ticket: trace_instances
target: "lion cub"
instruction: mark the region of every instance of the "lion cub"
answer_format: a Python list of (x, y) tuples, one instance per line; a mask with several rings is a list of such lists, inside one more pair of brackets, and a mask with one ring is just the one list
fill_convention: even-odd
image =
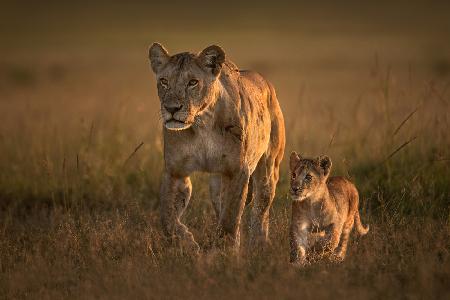
[(292, 200), (292, 216), (290, 230), (290, 242), (291, 248), (290, 261), (294, 263), (304, 263), (307, 251), (313, 248), (317, 249), (330, 250), (334, 257), (341, 260), (345, 258), (349, 236), (355, 222), (359, 235), (365, 235), (370, 228), (362, 226), (358, 209), (359, 198), (357, 189), (351, 182), (341, 177), (329, 177), (332, 163), (329, 157), (321, 156), (315, 159), (309, 159), (301, 158), (296, 152), (292, 152), (290, 158), (290, 169), (291, 173), (290, 188), (290, 193)]

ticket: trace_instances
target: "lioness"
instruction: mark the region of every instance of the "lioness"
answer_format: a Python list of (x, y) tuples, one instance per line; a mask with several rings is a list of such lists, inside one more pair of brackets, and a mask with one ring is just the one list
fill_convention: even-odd
[(315, 159), (303, 159), (295, 151), (290, 154), (290, 169), (291, 173), (290, 188), (290, 193), (292, 200), (292, 216), (290, 230), (290, 242), (291, 248), (290, 261), (296, 263), (304, 263), (307, 251), (313, 247), (328, 248), (336, 258), (341, 260), (345, 258), (349, 236), (355, 221), (358, 234), (365, 235), (370, 228), (362, 226), (358, 209), (359, 201), (358, 191), (352, 183), (342, 177), (329, 177), (332, 163), (329, 157), (321, 156)]
[(279, 176), (279, 166), (283, 156), (285, 145), (285, 132), (283, 116), (273, 86), (258, 73), (240, 70), (226, 56), (221, 47), (213, 44), (197, 54), (185, 52), (170, 56), (165, 48), (157, 42), (149, 48), (149, 57), (152, 69), (156, 75), (158, 95), (160, 99), (163, 128), (165, 165), (160, 192), (162, 225), (165, 232), (169, 237), (177, 237), (195, 251), (200, 249), (188, 228), (179, 220), (190, 201), (192, 187), (189, 175), (196, 171), (211, 173), (210, 182), (210, 192), (213, 204), (218, 220), (220, 236), (228, 236), (232, 246), (239, 246), (240, 236), (239, 232), (240, 222), (247, 196), (249, 181), (252, 186), (253, 202), (251, 214), (251, 239), (258, 241), (267, 241), (269, 213)]

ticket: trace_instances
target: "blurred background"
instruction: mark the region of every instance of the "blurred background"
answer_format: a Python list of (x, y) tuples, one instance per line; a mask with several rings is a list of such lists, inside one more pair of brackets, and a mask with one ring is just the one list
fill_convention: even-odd
[[(378, 225), (384, 237), (403, 224), (411, 224), (429, 217), (444, 222), (449, 221), (450, 97), (450, 1), (442, 1), (286, 1), (138, 1), (134, 2), (104, 1), (2, 1), (0, 5), (0, 224), (0, 267), (6, 280), (0, 295), (25, 295), (27, 289), (35, 296), (52, 295), (50, 291), (60, 290), (63, 296), (71, 295), (72, 282), (85, 282), (84, 288), (93, 291), (100, 280), (90, 266), (112, 274), (109, 282), (103, 282), (104, 291), (119, 286), (125, 291), (134, 290), (133, 284), (124, 286), (113, 278), (134, 277), (141, 284), (139, 274), (151, 274), (159, 267), (165, 247), (159, 242), (158, 199), (159, 179), (163, 163), (159, 105), (155, 80), (148, 61), (148, 47), (155, 41), (162, 43), (172, 54), (187, 51), (197, 53), (209, 45), (218, 43), (240, 68), (257, 70), (274, 84), (287, 124), (286, 158), (293, 149), (307, 156), (328, 155), (333, 159), (334, 174), (343, 175), (356, 182), (361, 194), (362, 218)], [(382, 249), (376, 235), (362, 253), (358, 252), (360, 261), (367, 261), (371, 248), (376, 250), (366, 273), (380, 275), (378, 298), (392, 282), (410, 282), (409, 288), (430, 288), (431, 297), (441, 281), (428, 277), (420, 284), (405, 274), (414, 274), (416, 257), (405, 260), (401, 255), (387, 263), (402, 279), (377, 272), (384, 255), (390, 255), (405, 246), (421, 244), (405, 229), (402, 239), (415, 241)], [(193, 201), (184, 219), (202, 245), (209, 245), (213, 220), (204, 175), (195, 175)], [(287, 163), (285, 158), (273, 211), (272, 225), (284, 239), (278, 247), (286, 247), (285, 231), (289, 217)], [(443, 251), (443, 260), (423, 263), (448, 279), (448, 269), (441, 274), (436, 270), (449, 264), (449, 246), (430, 234), (428, 244)], [(56, 277), (61, 278), (61, 285), (43, 291), (37, 287)], [(128, 270), (124, 263), (135, 261), (142, 269)], [(31, 256), (34, 262), (34, 272), (27, 273)], [(284, 262), (283, 249), (273, 263)], [(60, 267), (61, 274), (48, 267), (53, 263)], [(156, 253), (157, 260), (139, 265)], [(430, 253), (427, 249), (415, 248), (417, 253)], [(86, 268), (72, 272), (80, 264)], [(215, 278), (215, 269), (208, 276)]]
[[(338, 167), (364, 160), (381, 161), (404, 142), (419, 135), (419, 144), (434, 148), (443, 157), (444, 146), (448, 145), (448, 88), (450, 72), (450, 5), (448, 1), (384, 1), (372, 3), (357, 1), (315, 3), (310, 2), (264, 1), (253, 3), (199, 1), (135, 2), (126, 5), (108, 1), (73, 2), (49, 1), (2, 1), (0, 15), (0, 116), (1, 178), (2, 190), (7, 191), (14, 187), (34, 193), (47, 185), (48, 179), (40, 175), (48, 168), (57, 173), (54, 180), (60, 180), (63, 167), (68, 176), (83, 164), (91, 167), (96, 175), (123, 163), (139, 143), (144, 142), (132, 163), (143, 169), (161, 168), (160, 125), (158, 119), (159, 102), (155, 90), (155, 81), (147, 59), (147, 47), (156, 40), (161, 43), (172, 53), (185, 51), (198, 52), (210, 44), (219, 44), (240, 68), (256, 70), (268, 78), (276, 87), (288, 128), (288, 152), (295, 149), (307, 155), (330, 154)], [(411, 119), (402, 124), (411, 112)], [(42, 185), (37, 178), (46, 180)]]

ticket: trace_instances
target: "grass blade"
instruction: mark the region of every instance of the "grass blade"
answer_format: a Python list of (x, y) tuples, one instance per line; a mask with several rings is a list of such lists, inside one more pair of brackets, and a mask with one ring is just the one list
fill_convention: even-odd
[(396, 129), (393, 134), (394, 137), (400, 130), (407, 121), (417, 112), (420, 107), (419, 105), (415, 110), (410, 113), (400, 124)]
[(416, 136), (414, 137), (409, 140), (405, 142), (401, 145), (386, 158), (383, 162), (384, 163), (394, 156), (396, 154), (402, 149), (412, 142), (418, 137)]
[(144, 144), (144, 142), (141, 142), (128, 157), (125, 161), (123, 165), (125, 166), (127, 163), (135, 154)]

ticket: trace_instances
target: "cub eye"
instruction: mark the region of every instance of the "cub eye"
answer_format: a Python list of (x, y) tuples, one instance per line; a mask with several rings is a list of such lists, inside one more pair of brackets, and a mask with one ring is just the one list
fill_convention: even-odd
[(198, 84), (198, 80), (194, 79), (192, 79), (188, 82), (188, 86), (191, 87), (196, 86)]
[(294, 171), (292, 174), (292, 179), (295, 179), (296, 177), (296, 173)]
[(159, 80), (161, 85), (165, 88), (169, 87), (168, 86), (168, 80), (166, 78), (162, 78)]
[(311, 181), (312, 180), (312, 176), (309, 174), (308, 173), (305, 177), (305, 181)]

